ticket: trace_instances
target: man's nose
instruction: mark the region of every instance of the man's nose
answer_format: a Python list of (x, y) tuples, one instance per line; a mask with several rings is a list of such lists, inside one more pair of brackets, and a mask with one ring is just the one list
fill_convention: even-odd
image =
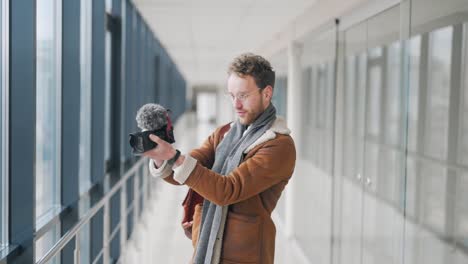
[(234, 98), (233, 102), (234, 106), (236, 109), (240, 109), (242, 108), (242, 104), (241, 100), (237, 99), (239, 98)]

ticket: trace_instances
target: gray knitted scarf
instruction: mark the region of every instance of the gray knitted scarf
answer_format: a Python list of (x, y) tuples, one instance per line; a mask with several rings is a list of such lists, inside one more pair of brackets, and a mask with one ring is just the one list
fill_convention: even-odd
[[(215, 161), (212, 170), (222, 175), (227, 175), (232, 171), (239, 166), (243, 158), (243, 152), (251, 145), (271, 127), (276, 118), (276, 109), (271, 103), (267, 108), (249, 127), (246, 132), (246, 126), (236, 121), (224, 138), (218, 146), (215, 153)], [(228, 206), (219, 206), (205, 199), (204, 201), (200, 232), (194, 260), (193, 264), (207, 264), (218, 263), (220, 255), (215, 252), (220, 253), (224, 229), (224, 225), (226, 220)]]

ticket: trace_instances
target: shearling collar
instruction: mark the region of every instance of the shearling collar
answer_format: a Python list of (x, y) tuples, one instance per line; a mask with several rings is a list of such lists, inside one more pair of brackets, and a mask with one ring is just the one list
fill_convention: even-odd
[(245, 154), (256, 147), (257, 146), (263, 143), (273, 139), (276, 137), (276, 134), (280, 134), (289, 135), (291, 132), (289, 128), (287, 126), (286, 122), (283, 118), (278, 116), (271, 127), (251, 145), (244, 151)]

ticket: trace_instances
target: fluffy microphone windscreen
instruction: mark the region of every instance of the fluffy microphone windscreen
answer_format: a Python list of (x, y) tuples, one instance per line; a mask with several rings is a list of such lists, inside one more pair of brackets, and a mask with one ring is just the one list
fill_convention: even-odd
[(151, 104), (146, 104), (141, 107), (138, 111), (136, 117), (137, 124), (140, 129), (145, 130), (155, 130), (159, 129), (167, 124), (167, 119), (166, 114), (167, 110), (159, 104), (149, 103)]

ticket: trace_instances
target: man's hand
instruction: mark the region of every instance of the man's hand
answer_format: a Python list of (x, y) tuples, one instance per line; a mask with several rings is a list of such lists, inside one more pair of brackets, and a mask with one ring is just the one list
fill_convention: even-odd
[(158, 144), (156, 147), (150, 150), (143, 153), (142, 155), (146, 157), (150, 158), (154, 160), (157, 166), (160, 166), (163, 162), (163, 161), (171, 159), (176, 153), (176, 151), (171, 144), (163, 140), (155, 135), (151, 134), (149, 137), (152, 141)]

